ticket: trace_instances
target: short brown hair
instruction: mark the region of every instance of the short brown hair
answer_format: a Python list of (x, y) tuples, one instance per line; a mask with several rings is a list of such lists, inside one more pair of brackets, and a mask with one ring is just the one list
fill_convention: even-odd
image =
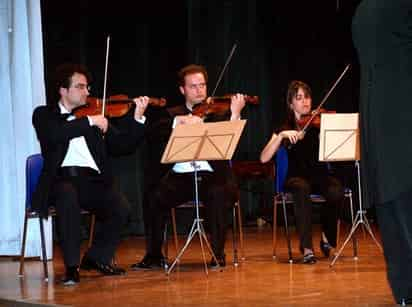
[(188, 75), (198, 73), (202, 73), (205, 79), (205, 80), (207, 84), (208, 78), (208, 77), (206, 69), (204, 66), (193, 64), (189, 64), (191, 65), (188, 65), (179, 70), (178, 75), (178, 82), (179, 86), (184, 86), (185, 84), (185, 76)]

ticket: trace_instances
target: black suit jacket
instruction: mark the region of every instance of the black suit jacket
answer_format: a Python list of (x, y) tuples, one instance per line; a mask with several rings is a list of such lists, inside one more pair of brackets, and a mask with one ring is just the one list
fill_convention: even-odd
[(363, 0), (359, 6), (353, 20), (353, 39), (359, 57), (360, 67), (360, 123), (362, 164), (364, 191), (370, 200), (365, 203), (384, 203), (398, 198), (400, 194), (412, 188), (412, 182), (411, 178), (412, 168), (411, 116), (412, 112), (411, 94), (412, 82), (412, 0)]
[(84, 136), (89, 149), (104, 179), (108, 181), (112, 181), (112, 172), (109, 160), (109, 155), (116, 155), (131, 152), (136, 148), (144, 133), (144, 125), (135, 121), (133, 117), (134, 108), (122, 118), (114, 120), (116, 123), (110, 123), (107, 131), (103, 138), (101, 131), (95, 126), (90, 126), (87, 117), (76, 119), (68, 122), (60, 113), (58, 106), (55, 106), (40, 106), (35, 109), (33, 113), (32, 122), (39, 140), (44, 161), (44, 165), (39, 180), (38, 184), (32, 198), (32, 208), (37, 211), (43, 216), (47, 216), (47, 212), (50, 200), (50, 192), (51, 186), (59, 168), (66, 154), (70, 140), (77, 137)]

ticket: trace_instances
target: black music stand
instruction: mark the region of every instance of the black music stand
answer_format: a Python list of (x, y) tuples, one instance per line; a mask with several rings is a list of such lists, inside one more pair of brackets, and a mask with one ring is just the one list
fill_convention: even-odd
[(173, 262), (166, 272), (169, 275), (182, 256), (196, 234), (198, 234), (200, 242), (205, 270), (206, 274), (208, 274), (207, 264), (203, 244), (205, 244), (214, 261), (218, 264), (217, 258), (214, 254), (207, 238), (199, 212), (198, 179), (197, 174), (199, 167), (195, 161), (208, 160), (231, 160), (246, 122), (246, 120), (237, 120), (235, 121), (226, 121), (214, 123), (202, 123), (190, 125), (180, 125), (176, 126), (171, 135), (161, 160), (162, 163), (191, 162), (194, 168), (195, 198), (195, 217), (192, 226), (185, 243)]

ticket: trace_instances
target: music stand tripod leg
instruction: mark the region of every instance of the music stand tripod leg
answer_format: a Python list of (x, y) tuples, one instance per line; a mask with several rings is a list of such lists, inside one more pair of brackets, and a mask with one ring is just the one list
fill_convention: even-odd
[(174, 267), (180, 260), (180, 259), (189, 245), (190, 245), (190, 243), (193, 238), (198, 230), (195, 228), (196, 224), (196, 219), (193, 223), (190, 231), (186, 241), (184, 245), (176, 257), (174, 261), (170, 266), (166, 272), (167, 275), (170, 274), (170, 273)]
[(205, 270), (206, 274), (208, 274), (207, 263), (205, 256), (203, 244), (203, 239), (204, 241), (204, 242), (209, 252), (216, 263), (217, 264), (217, 268), (220, 268), (220, 266), (216, 257), (208, 241), (207, 236), (202, 223), (199, 224), (200, 230), (199, 234), (201, 247), (203, 260), (204, 262)]
[[(342, 252), (348, 242), (355, 232), (358, 226), (362, 224), (367, 230), (376, 244), (377, 244), (378, 248), (382, 251), (382, 247), (381, 246), (374, 235), (369, 224), (368, 220), (366, 216), (366, 212), (367, 211), (363, 210), (362, 203), (362, 196), (360, 176), (360, 165), (358, 160), (354, 162), (357, 170), (358, 185), (359, 201), (359, 209), (358, 211), (351, 230), (347, 238), (342, 246), (334, 258), (330, 265), (330, 267), (332, 267)], [(357, 245), (356, 248), (357, 250)]]
[(370, 225), (365, 215), (364, 218), (364, 226), (369, 233), (372, 238), (373, 239), (375, 243), (382, 252), (383, 252), (383, 251), (382, 247), (376, 238), (373, 233)]
[(357, 228), (361, 223), (360, 218), (360, 212), (359, 210), (356, 216), (352, 227), (347, 237), (339, 250), (335, 255), (330, 265), (331, 268), (335, 263), (337, 259), (341, 254), (355, 232)]
[(202, 252), (203, 261), (205, 266), (205, 271), (207, 275), (208, 273), (207, 264), (204, 251), (203, 243), (203, 239), (207, 247), (213, 258), (217, 262), (217, 266), (219, 269), (219, 264), (216, 257), (211, 248), (207, 238), (206, 233), (203, 228), (202, 219), (200, 219), (199, 210), (198, 186), (197, 170), (198, 166), (193, 162), (194, 171), (195, 193), (195, 205), (196, 217), (193, 222), (192, 227), (184, 246), (183, 247), (172, 264), (166, 272), (167, 275), (169, 275), (175, 266), (180, 260), (180, 258), (184, 253), (191, 241), (194, 237), (196, 233), (198, 233)]

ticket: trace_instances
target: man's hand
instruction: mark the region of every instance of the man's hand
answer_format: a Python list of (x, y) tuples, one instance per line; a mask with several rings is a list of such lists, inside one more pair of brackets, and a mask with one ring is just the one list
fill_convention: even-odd
[(243, 94), (241, 94), (237, 93), (231, 97), (231, 103), (230, 107), (231, 111), (231, 120), (237, 120), (241, 118), (241, 112), (245, 105), (245, 99)]
[(139, 120), (142, 119), (144, 113), (148, 105), (149, 101), (149, 97), (145, 96), (139, 96), (141, 97), (134, 98), (133, 101), (135, 102), (136, 106), (134, 116), (135, 120)]
[(108, 128), (108, 122), (107, 118), (106, 118), (102, 115), (95, 115), (93, 116), (89, 116), (90, 120), (92, 121), (92, 125), (95, 126), (97, 126), (103, 133), (107, 133), (106, 132)]

